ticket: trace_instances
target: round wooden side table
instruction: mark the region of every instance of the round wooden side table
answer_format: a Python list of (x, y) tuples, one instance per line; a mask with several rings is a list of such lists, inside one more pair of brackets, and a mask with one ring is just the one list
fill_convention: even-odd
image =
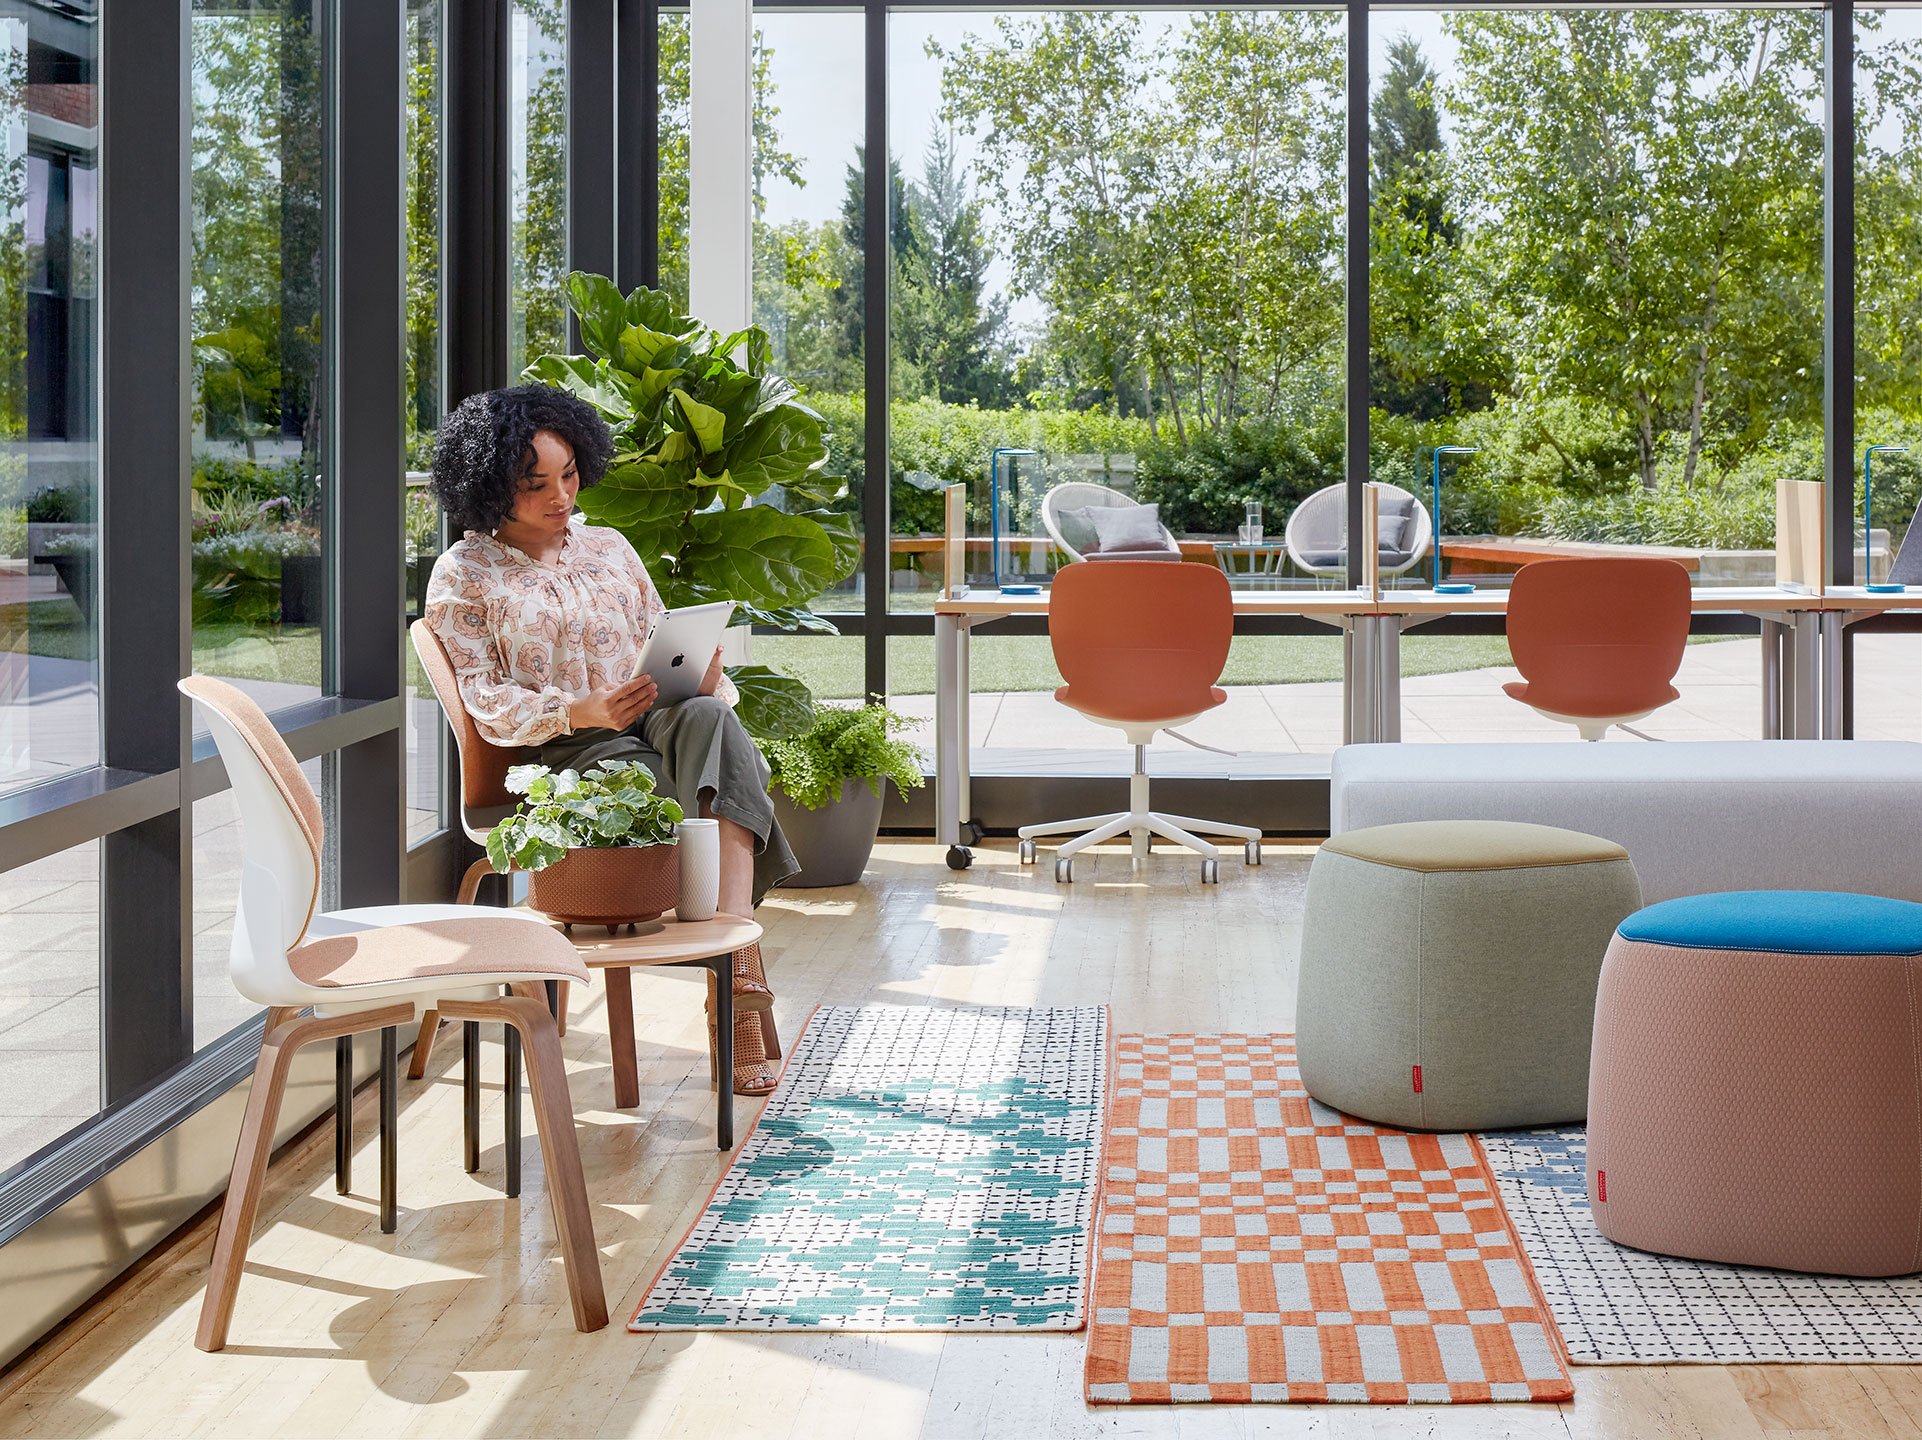
[(555, 925), (568, 937), (587, 966), (605, 972), (615, 1103), (618, 1108), (631, 1108), (640, 1102), (631, 979), (633, 969), (666, 966), (707, 968), (712, 974), (717, 1026), (711, 1061), (717, 1094), (717, 1147), (725, 1151), (733, 1148), (733, 953), (762, 939), (763, 928), (753, 920), (722, 914), (705, 921), (681, 922), (671, 912), (657, 921), (621, 928), (611, 935), (603, 925)]

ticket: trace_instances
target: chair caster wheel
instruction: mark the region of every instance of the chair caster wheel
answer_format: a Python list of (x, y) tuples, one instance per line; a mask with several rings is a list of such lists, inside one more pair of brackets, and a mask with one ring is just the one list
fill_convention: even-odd
[(1249, 841), (1244, 843), (1244, 854), (1245, 864), (1258, 867), (1261, 863), (1261, 846), (1259, 841)]
[(1055, 863), (1055, 878), (1058, 883), (1072, 883), (1072, 859), (1058, 859)]
[(967, 844), (971, 846), (980, 844), (985, 838), (985, 829), (981, 823), (972, 820), (965, 823), (962, 828)]
[(1026, 865), (1032, 865), (1036, 863), (1036, 847), (1034, 841), (1022, 838), (1018, 846), (1018, 855), (1019, 863)]
[(971, 867), (973, 860), (972, 850), (960, 845), (953, 845), (948, 848), (946, 855), (946, 862), (949, 868), (956, 871), (963, 871)]
[(1207, 884), (1218, 884), (1218, 862), (1213, 859), (1204, 859), (1202, 863), (1202, 883)]

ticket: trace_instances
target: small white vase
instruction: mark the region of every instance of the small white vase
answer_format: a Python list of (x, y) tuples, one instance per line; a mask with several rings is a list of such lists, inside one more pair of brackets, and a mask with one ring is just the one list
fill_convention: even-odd
[(718, 908), (719, 875), (718, 822), (712, 819), (686, 819), (677, 825), (677, 844), (680, 874), (680, 897), (676, 912), (678, 920), (686, 922), (712, 919)]

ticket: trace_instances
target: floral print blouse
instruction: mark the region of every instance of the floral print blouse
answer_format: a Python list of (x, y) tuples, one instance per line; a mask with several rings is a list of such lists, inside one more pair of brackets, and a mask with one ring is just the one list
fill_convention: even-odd
[[(570, 733), (569, 704), (591, 690), (622, 684), (634, 676), (643, 646), (666, 609), (641, 560), (627, 540), (612, 528), (588, 525), (577, 515), (571, 520), (557, 559), (545, 564), (488, 534), (470, 531), (438, 558), (430, 578), (424, 613), (450, 656), (463, 702), (484, 738), (503, 746), (532, 747)], [(724, 676), (715, 694), (732, 705), (738, 697)]]

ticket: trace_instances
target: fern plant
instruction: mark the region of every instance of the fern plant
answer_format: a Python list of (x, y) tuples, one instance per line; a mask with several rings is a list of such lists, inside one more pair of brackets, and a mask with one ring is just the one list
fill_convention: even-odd
[(654, 775), (639, 761), (613, 759), (580, 774), (570, 768), (556, 772), (543, 765), (516, 765), (506, 773), (506, 789), (523, 797), (513, 814), (496, 825), (487, 838), (487, 856), (494, 871), (540, 871), (564, 858), (570, 849), (673, 844), (684, 811), (674, 799), (656, 793)]
[(855, 707), (819, 705), (813, 725), (796, 736), (762, 742), (772, 773), (770, 787), (805, 809), (819, 809), (839, 798), (847, 780), (862, 780), (879, 796), (884, 780), (892, 780), (900, 791), (923, 785), (923, 751), (900, 737), (915, 722), (879, 704)]

